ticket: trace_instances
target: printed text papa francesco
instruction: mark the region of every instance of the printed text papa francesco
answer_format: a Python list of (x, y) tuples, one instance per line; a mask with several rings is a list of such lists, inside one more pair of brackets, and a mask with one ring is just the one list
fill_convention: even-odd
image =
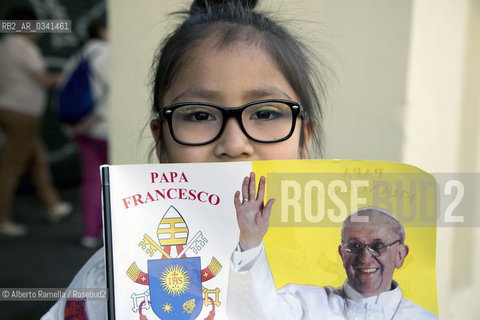
[[(189, 180), (184, 172), (151, 172), (148, 177), (149, 184), (161, 184), (162, 187), (142, 193), (138, 193), (124, 198), (122, 199), (125, 209), (161, 200), (176, 200), (195, 201), (212, 205), (219, 205), (221, 199), (217, 194), (191, 188), (183, 188), (176, 186), (180, 183), (189, 183)], [(172, 188), (167, 186), (172, 183)], [(162, 185), (168, 185), (165, 187)]]

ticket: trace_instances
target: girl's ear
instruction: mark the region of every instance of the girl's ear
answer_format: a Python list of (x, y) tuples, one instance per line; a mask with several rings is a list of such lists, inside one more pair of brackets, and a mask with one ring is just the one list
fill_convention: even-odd
[(303, 129), (302, 135), (303, 137), (303, 141), (302, 145), (299, 146), (299, 158), (302, 159), (307, 159), (309, 154), (310, 143), (312, 134), (312, 125), (311, 121), (307, 121)]
[(158, 143), (160, 136), (160, 132), (161, 128), (160, 123), (158, 119), (152, 119), (150, 123), (150, 127), (152, 135), (156, 144)]
[(157, 119), (153, 119), (150, 123), (150, 128), (153, 138), (155, 142), (155, 149), (157, 157), (160, 162), (167, 162), (163, 159), (161, 159), (166, 157), (162, 156), (161, 148), (162, 149), (161, 137), (162, 133), (161, 130), (162, 130), (160, 121)]

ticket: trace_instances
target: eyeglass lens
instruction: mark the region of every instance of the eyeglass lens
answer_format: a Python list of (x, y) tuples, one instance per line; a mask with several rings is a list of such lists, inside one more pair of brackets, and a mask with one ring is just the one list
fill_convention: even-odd
[[(258, 140), (267, 142), (279, 140), (286, 137), (290, 133), (292, 126), (292, 111), (289, 105), (279, 102), (267, 102), (265, 103), (253, 104), (244, 109), (242, 113), (241, 119), (244, 130), (251, 138)], [(184, 105), (175, 109), (172, 115), (172, 125), (175, 136), (177, 139), (187, 143), (201, 143), (209, 141), (213, 139), (219, 134), (223, 124), (223, 116), (222, 111), (212, 106), (196, 105)]]
[[(389, 246), (385, 244), (381, 241), (375, 241), (369, 244), (365, 244), (358, 242), (350, 242), (344, 245), (347, 252), (355, 255), (359, 255), (363, 254), (363, 251), (366, 246), (368, 250), (368, 251), (374, 255), (375, 256), (379, 256), (384, 253)], [(392, 244), (392, 245), (397, 242), (397, 241), (393, 243)]]

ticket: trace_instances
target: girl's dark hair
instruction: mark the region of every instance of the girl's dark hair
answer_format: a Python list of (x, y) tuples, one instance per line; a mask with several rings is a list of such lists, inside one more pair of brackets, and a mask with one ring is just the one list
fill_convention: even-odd
[[(238, 41), (246, 41), (264, 48), (272, 58), (297, 95), (306, 112), (303, 126), (309, 125), (312, 131), (311, 150), (310, 154), (321, 155), (322, 129), (322, 99), (324, 91), (323, 81), (317, 76), (309, 57), (313, 57), (308, 49), (282, 26), (265, 15), (254, 10), (258, 0), (195, 0), (188, 11), (179, 13), (187, 16), (185, 20), (163, 41), (155, 58), (153, 66), (153, 102), (152, 111), (157, 117), (163, 105), (163, 97), (175, 80), (175, 76), (188, 58), (188, 53), (197, 46), (203, 40), (214, 34), (219, 37), (217, 44), (219, 48)], [(161, 133), (158, 142), (164, 148), (163, 138)], [(300, 142), (302, 148), (304, 142), (303, 135)], [(160, 156), (165, 156), (165, 152), (161, 149)]]

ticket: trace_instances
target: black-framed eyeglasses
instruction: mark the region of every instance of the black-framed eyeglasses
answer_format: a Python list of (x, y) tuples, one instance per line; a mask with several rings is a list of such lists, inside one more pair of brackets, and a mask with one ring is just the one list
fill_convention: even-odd
[(187, 102), (170, 105), (163, 108), (160, 112), (160, 120), (166, 120), (173, 139), (180, 144), (194, 146), (209, 144), (220, 137), (225, 127), (227, 120), (232, 117), (236, 118), (243, 133), (251, 140), (263, 143), (274, 143), (289, 139), (294, 132), (297, 115), (305, 116), (303, 108), (298, 102), (280, 99), (270, 99), (251, 102), (239, 107), (224, 107), (214, 104), (199, 102)]
[(345, 243), (343, 241), (341, 245), (344, 252), (348, 254), (357, 255), (362, 255), (365, 246), (372, 255), (376, 257), (381, 255), (386, 252), (386, 250), (398, 242), (402, 243), (400, 239), (399, 239), (389, 244), (385, 244), (380, 240), (376, 240), (369, 244), (365, 244), (360, 242), (354, 241), (349, 242)]

